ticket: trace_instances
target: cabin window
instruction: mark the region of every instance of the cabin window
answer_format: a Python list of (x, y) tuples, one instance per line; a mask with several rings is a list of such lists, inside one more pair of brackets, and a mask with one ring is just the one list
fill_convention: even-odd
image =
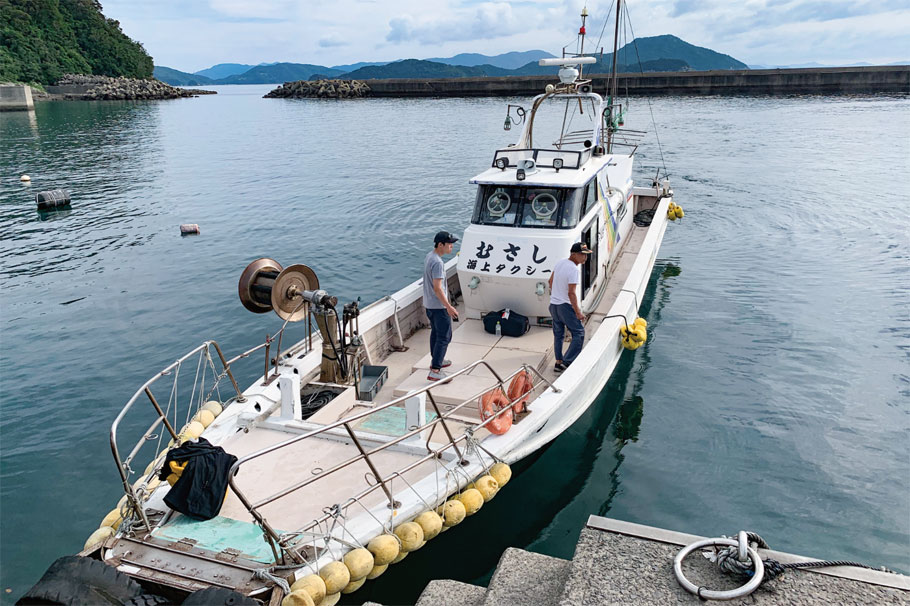
[(582, 214), (586, 215), (590, 209), (597, 205), (597, 179), (594, 179), (587, 185), (584, 209)]
[(571, 228), (578, 224), (583, 200), (583, 189), (566, 189), (539, 187), (500, 186), (486, 185), (479, 187), (472, 222), (478, 224), (539, 228)]

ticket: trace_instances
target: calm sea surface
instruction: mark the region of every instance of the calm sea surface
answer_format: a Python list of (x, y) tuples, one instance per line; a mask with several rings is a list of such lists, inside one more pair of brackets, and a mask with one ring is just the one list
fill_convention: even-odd
[[(651, 336), (646, 346), (624, 357), (596, 403), (482, 511), (355, 595), (388, 603), (411, 601), (431, 577), (484, 583), (507, 545), (569, 559), (589, 513), (708, 536), (755, 530), (776, 549), (825, 558), (851, 559), (910, 573), (910, 222), (904, 183), (910, 170), (910, 106), (906, 97), (666, 98), (651, 100), (664, 158), (686, 219), (669, 226), (642, 309)], [(436, 230), (461, 231), (469, 220), (474, 193), (467, 180), (490, 164), (493, 150), (518, 136), (502, 130), (505, 102), (529, 104), (527, 99), (362, 100), (345, 102), (262, 99), (269, 86), (233, 86), (202, 98), (157, 102), (44, 102), (32, 113), (0, 113), (0, 569), (4, 599), (11, 602), (25, 591), (57, 556), (77, 551), (121, 493), (108, 442), (109, 425), (126, 400), (149, 376), (207, 337), (217, 339), (229, 356), (256, 344), (281, 325), (275, 315), (252, 315), (241, 307), (235, 288), (242, 268), (258, 256), (313, 266), (324, 286), (345, 300), (371, 301), (414, 280)], [(646, 99), (633, 99), (626, 127), (650, 131), (637, 157), (640, 183), (661, 163)], [(59, 187), (72, 191), (72, 211), (42, 217), (35, 211), (34, 192)], [(180, 238), (178, 224), (200, 223), (202, 236)], [(240, 372), (243, 386), (262, 372), (257, 363)], [(22, 172), (32, 175), (30, 188), (18, 183)]]

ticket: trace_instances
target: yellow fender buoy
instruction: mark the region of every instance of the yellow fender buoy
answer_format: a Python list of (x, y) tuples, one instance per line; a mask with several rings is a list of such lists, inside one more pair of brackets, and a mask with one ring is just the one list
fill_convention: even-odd
[(385, 564), (381, 565), (376, 565), (366, 577), (367, 580), (371, 580), (375, 579), (383, 574), (388, 568), (390, 564)]
[(318, 604), (323, 601), (326, 596), (326, 584), (321, 576), (314, 574), (310, 574), (298, 580), (290, 587), (292, 592), (301, 591), (307, 592), (314, 604)]
[(647, 327), (647, 322), (644, 318), (640, 317), (637, 317), (633, 323), (634, 324), (641, 327), (646, 329)]
[(341, 593), (340, 592), (332, 594), (328, 594), (317, 606), (335, 606), (340, 599)]
[(211, 410), (205, 409), (201, 409), (194, 415), (193, 420), (198, 422), (202, 424), (205, 429), (215, 420), (215, 415)]
[(84, 550), (96, 545), (115, 535), (115, 530), (109, 526), (103, 526), (94, 531), (87, 539), (84, 545)]
[(122, 522), (123, 518), (119, 508), (115, 508), (108, 513), (103, 519), (100, 525), (100, 527), (108, 526), (115, 530), (117, 530)]
[(365, 578), (370, 572), (374, 566), (374, 558), (371, 552), (364, 548), (356, 548), (345, 554), (342, 561), (349, 570), (351, 582), (359, 581)]
[(400, 562), (407, 557), (407, 556), (409, 552), (403, 551), (401, 551), (398, 556), (389, 563), (392, 564), (396, 564)]
[(396, 535), (401, 541), (401, 551), (408, 552), (418, 549), (424, 541), (424, 537), (423, 530), (420, 525), (414, 522), (407, 522), (398, 526), (394, 531)]
[(366, 581), (366, 577), (365, 577), (355, 581), (350, 582), (341, 592), (343, 594), (349, 594), (354, 592), (361, 588)]
[(464, 520), (467, 514), (465, 505), (459, 500), (454, 499), (447, 501), (444, 505), (443, 509), (444, 527), (450, 527), (455, 526)]
[(491, 467), (490, 471), (490, 475), (495, 479), (499, 486), (501, 488), (507, 484), (511, 478), (512, 474), (510, 467), (506, 463), (498, 462)]
[(343, 562), (335, 561), (327, 564), (319, 570), (319, 575), (325, 582), (327, 594), (333, 594), (338, 593), (350, 583), (350, 572)]
[(373, 556), (374, 560), (374, 566), (379, 566), (390, 563), (400, 554), (400, 546), (399, 539), (392, 535), (384, 534), (373, 538), (368, 543), (367, 548)]
[(223, 410), (222, 405), (218, 402), (213, 400), (205, 403), (201, 408), (201, 410), (208, 410), (214, 414), (215, 418), (219, 416)]
[(457, 498), (464, 504), (467, 516), (470, 516), (479, 511), (483, 504), (483, 495), (476, 489), (468, 489), (461, 493)]
[(425, 511), (416, 517), (414, 521), (416, 523), (422, 528), (425, 542), (434, 538), (441, 532), (443, 524), (443, 520), (439, 514), (434, 511)]
[(280, 606), (315, 606), (315, 603), (310, 595), (305, 590), (300, 590), (296, 591), (293, 591), (282, 599)]
[(475, 487), (482, 495), (484, 502), (488, 502), (494, 498), (499, 489), (499, 485), (495, 478), (490, 475), (485, 475), (475, 480)]

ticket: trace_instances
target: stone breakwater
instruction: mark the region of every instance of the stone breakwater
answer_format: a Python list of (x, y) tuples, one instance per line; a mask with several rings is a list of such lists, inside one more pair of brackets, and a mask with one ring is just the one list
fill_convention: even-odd
[(357, 98), (370, 96), (371, 88), (363, 82), (354, 80), (347, 81), (341, 80), (317, 80), (315, 81), (302, 81), (286, 82), (279, 87), (266, 94), (263, 98)]
[(95, 75), (80, 75), (66, 74), (55, 85), (47, 87), (49, 93), (59, 95), (66, 99), (99, 100), (146, 100), (169, 99), (196, 96), (200, 94), (214, 94), (214, 91), (184, 89), (171, 86), (155, 79), (135, 79), (123, 77), (111, 77)]

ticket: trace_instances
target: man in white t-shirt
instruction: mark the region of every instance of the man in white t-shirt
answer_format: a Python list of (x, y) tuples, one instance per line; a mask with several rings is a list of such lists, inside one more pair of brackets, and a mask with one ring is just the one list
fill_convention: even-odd
[[(549, 281), (551, 295), (549, 309), (552, 319), (556, 360), (554, 370), (560, 373), (573, 362), (582, 349), (585, 332), (582, 322), (584, 319), (577, 293), (577, 286), (580, 282), (580, 266), (592, 252), (584, 243), (579, 242), (572, 245), (569, 257), (556, 262)], [(563, 356), (563, 343), (566, 327), (572, 336), (569, 347)]]

